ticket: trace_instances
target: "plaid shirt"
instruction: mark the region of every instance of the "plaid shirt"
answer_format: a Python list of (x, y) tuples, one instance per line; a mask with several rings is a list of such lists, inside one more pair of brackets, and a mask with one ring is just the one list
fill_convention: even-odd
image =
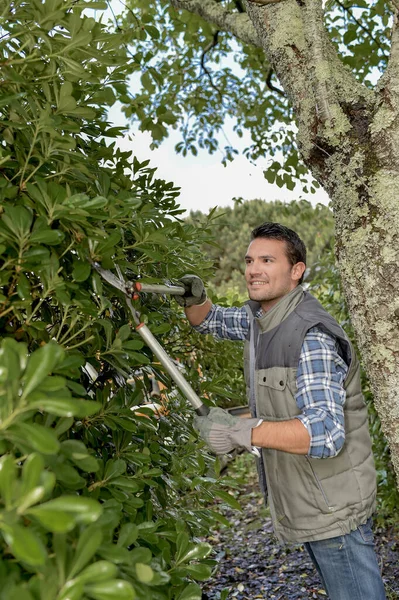
[[(301, 413), (297, 417), (306, 428), (310, 436), (310, 444), (308, 456), (314, 458), (326, 458), (336, 456), (344, 444), (345, 439), (344, 416), (344, 408), (346, 393), (343, 387), (343, 383), (349, 367), (340, 356), (335, 338), (314, 326), (307, 332), (302, 345), (296, 379), (297, 389), (295, 396), (296, 403)], [(227, 309), (213, 304), (211, 310), (201, 324), (194, 328), (201, 333), (209, 333), (220, 339), (245, 340), (247, 336), (249, 327), (249, 318), (245, 307), (238, 308), (232, 307)], [(257, 316), (262, 315), (261, 310)]]

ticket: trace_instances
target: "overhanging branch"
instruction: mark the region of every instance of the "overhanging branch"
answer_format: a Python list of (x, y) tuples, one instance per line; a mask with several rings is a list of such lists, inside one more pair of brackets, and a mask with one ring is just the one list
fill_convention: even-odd
[(246, 13), (234, 13), (228, 10), (222, 5), (214, 0), (171, 0), (171, 5), (178, 9), (185, 9), (190, 12), (196, 14), (215, 26), (220, 30), (227, 31), (243, 42), (257, 47), (261, 47), (256, 31)]
[(201, 58), (201, 69), (206, 75), (209, 81), (212, 88), (217, 92), (222, 103), (223, 103), (223, 96), (221, 92), (218, 87), (214, 84), (211, 73), (206, 67), (205, 62), (206, 54), (213, 48), (217, 45), (220, 31), (216, 31), (213, 36), (212, 40), (204, 49)]

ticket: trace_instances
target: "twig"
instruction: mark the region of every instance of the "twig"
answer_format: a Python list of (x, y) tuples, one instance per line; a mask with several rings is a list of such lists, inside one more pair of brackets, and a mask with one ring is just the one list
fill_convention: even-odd
[[(373, 35), (371, 31), (357, 19), (351, 10), (350, 7), (344, 6), (346, 5), (342, 2), (343, 1), (337, 0), (337, 4), (345, 11), (346, 11), (358, 26), (365, 32), (366, 32), (379, 48), (384, 51), (383, 47), (380, 43)], [(399, 3), (396, 5), (398, 9), (399, 7)]]
[(275, 86), (274, 85), (271, 81), (274, 72), (273, 68), (270, 67), (267, 74), (266, 83), (267, 87), (271, 90), (274, 91), (283, 97), (286, 97), (285, 92), (281, 89)]
[(212, 75), (205, 65), (205, 57), (208, 52), (218, 44), (218, 37), (220, 32), (219, 30), (214, 33), (212, 42), (209, 43), (205, 48), (201, 56), (200, 63), (201, 61), (201, 68), (208, 78), (211, 86), (218, 94), (223, 103), (223, 95), (219, 89), (214, 83), (212, 79)]

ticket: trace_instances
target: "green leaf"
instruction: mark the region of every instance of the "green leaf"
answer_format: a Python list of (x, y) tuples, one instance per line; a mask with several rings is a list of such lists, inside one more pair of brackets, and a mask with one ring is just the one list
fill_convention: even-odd
[(110, 459), (107, 463), (105, 468), (104, 475), (104, 480), (108, 480), (123, 474), (126, 470), (126, 462), (121, 459)]
[(45, 510), (51, 510), (57, 512), (65, 512), (74, 516), (76, 523), (89, 524), (94, 522), (99, 518), (102, 513), (102, 507), (98, 502), (90, 498), (79, 496), (67, 496), (65, 495), (51, 500), (34, 509), (36, 515)]
[(90, 275), (91, 271), (91, 264), (88, 262), (77, 262), (74, 266), (72, 274), (74, 280), (78, 282), (82, 282), (86, 280)]
[(32, 233), (30, 237), (30, 243), (42, 243), (50, 245), (56, 245), (60, 243), (64, 240), (65, 236), (63, 232), (58, 230), (47, 229), (45, 230), (40, 230)]
[(145, 547), (137, 547), (130, 551), (129, 555), (131, 564), (135, 564), (139, 562), (141, 563), (145, 563), (146, 564), (151, 562), (152, 558), (152, 554), (150, 549)]
[(69, 417), (73, 416), (81, 418), (91, 415), (97, 412), (101, 409), (102, 405), (97, 402), (86, 400), (80, 400), (73, 398), (46, 398), (44, 397), (29, 404), (30, 408), (35, 408), (49, 413), (55, 415), (63, 417)]
[(4, 436), (10, 439), (19, 445), (32, 448), (36, 451), (46, 454), (54, 454), (58, 452), (59, 448), (59, 443), (53, 431), (46, 427), (36, 423), (28, 423), (25, 422), (12, 425), (4, 432)]
[(185, 565), (184, 568), (185, 572), (194, 579), (200, 581), (205, 581), (211, 577), (212, 571), (212, 567), (208, 565), (202, 564)]
[(131, 554), (127, 549), (116, 546), (113, 544), (104, 544), (99, 548), (98, 553), (99, 555), (106, 560), (112, 562), (116, 564), (131, 564)]
[(126, 523), (121, 526), (118, 538), (117, 545), (124, 547), (128, 547), (134, 543), (137, 539), (139, 531), (137, 525), (133, 523)]
[(95, 600), (132, 600), (135, 598), (135, 594), (131, 584), (123, 580), (114, 580), (110, 581), (97, 583), (99, 584), (85, 586), (85, 593), (91, 598)]
[(37, 392), (47, 392), (45, 393), (51, 392), (58, 391), (65, 388), (67, 383), (65, 377), (55, 376), (49, 376), (44, 379), (39, 385), (36, 389)]
[(22, 515), (33, 505), (37, 504), (44, 496), (46, 491), (44, 486), (37, 486), (29, 491), (28, 493), (23, 496), (19, 496), (18, 503), (17, 514)]
[(114, 478), (109, 481), (109, 485), (116, 486), (123, 490), (125, 490), (134, 493), (140, 490), (140, 486), (136, 480), (130, 479), (127, 477), (116, 477), (118, 478)]
[(239, 502), (230, 494), (229, 493), (219, 489), (218, 489), (213, 493), (220, 498), (227, 504), (233, 508), (238, 510), (242, 510), (242, 508)]
[(16, 476), (16, 468), (14, 460), (12, 456), (8, 454), (4, 455), (0, 459), (0, 493), (3, 499), (7, 511), (11, 505)]
[(29, 297), (31, 292), (31, 288), (29, 279), (28, 279), (24, 273), (20, 273), (20, 274), (17, 286), (17, 292), (19, 297), (23, 300)]
[(177, 549), (175, 560), (177, 564), (180, 563), (187, 552), (190, 546), (190, 539), (188, 535), (184, 530), (183, 532), (179, 533), (177, 537), (176, 543)]
[(87, 527), (80, 536), (79, 539), (74, 557), (68, 577), (69, 579), (73, 577), (77, 574), (84, 568), (94, 555), (101, 544), (103, 536), (101, 529), (97, 527)]
[(72, 530), (75, 526), (76, 523), (73, 515), (59, 511), (45, 509), (39, 506), (37, 507), (26, 511), (26, 514), (34, 517), (49, 531), (56, 533), (65, 533)]
[(154, 576), (154, 572), (152, 568), (148, 565), (143, 563), (136, 563), (135, 565), (136, 575), (138, 580), (142, 583), (147, 584), (151, 582), (153, 580)]
[(56, 342), (50, 342), (49, 343), (38, 349), (30, 356), (23, 379), (23, 391), (22, 398), (24, 398), (40, 384), (46, 376), (50, 374), (55, 369), (56, 365), (60, 363), (64, 356), (64, 351)]
[(26, 563), (31, 566), (39, 566), (44, 565), (47, 555), (43, 545), (39, 538), (28, 528), (15, 524), (0, 522), (0, 527), (6, 542), (10, 547), (11, 551), (17, 559)]
[(127, 340), (129, 337), (131, 333), (131, 329), (130, 325), (126, 324), (127, 325), (123, 325), (119, 330), (117, 334), (117, 337), (123, 341)]
[(199, 543), (194, 546), (190, 545), (190, 548), (186, 550), (186, 551), (176, 562), (176, 564), (186, 563), (192, 560), (196, 560), (206, 558), (210, 554), (212, 550), (212, 546), (210, 544), (203, 542)]
[(84, 590), (84, 586), (83, 582), (75, 579), (66, 583), (57, 597), (57, 600), (79, 600), (82, 598)]
[(33, 216), (32, 212), (28, 209), (22, 206), (7, 206), (3, 215), (2, 216), (2, 220), (7, 226), (16, 236), (19, 241), (22, 241), (29, 233), (32, 224)]
[(95, 472), (99, 469), (99, 465), (97, 461), (94, 456), (89, 455), (86, 447), (80, 440), (66, 440), (61, 443), (61, 451), (81, 469), (87, 472)]
[(181, 594), (178, 596), (178, 600), (201, 600), (202, 596), (202, 591), (199, 585), (195, 584), (192, 583), (185, 587)]
[(55, 533), (63, 533), (71, 530), (77, 524), (88, 524), (92, 523), (98, 519), (102, 512), (102, 506), (93, 499), (78, 496), (60, 496), (29, 510), (26, 514), (32, 515), (41, 522), (43, 526)]
[(118, 569), (116, 565), (108, 561), (98, 561), (90, 565), (83, 570), (76, 579), (80, 582), (85, 584), (86, 583), (95, 582), (97, 583), (114, 579), (118, 573)]
[(40, 454), (32, 453), (27, 458), (24, 463), (22, 468), (21, 489), (21, 495), (24, 495), (34, 488), (39, 484), (41, 475), (44, 468), (44, 462), (43, 458)]

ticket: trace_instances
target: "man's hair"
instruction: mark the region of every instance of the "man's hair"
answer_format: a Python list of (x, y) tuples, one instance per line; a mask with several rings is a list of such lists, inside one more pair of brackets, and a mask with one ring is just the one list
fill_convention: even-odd
[[(285, 242), (286, 251), (286, 255), (289, 261), (292, 266), (299, 262), (303, 262), (306, 266), (306, 246), (295, 231), (281, 224), (272, 222), (266, 222), (251, 231), (251, 240), (258, 238), (264, 238), (280, 240)], [(303, 275), (298, 283), (302, 283), (303, 279)]]

